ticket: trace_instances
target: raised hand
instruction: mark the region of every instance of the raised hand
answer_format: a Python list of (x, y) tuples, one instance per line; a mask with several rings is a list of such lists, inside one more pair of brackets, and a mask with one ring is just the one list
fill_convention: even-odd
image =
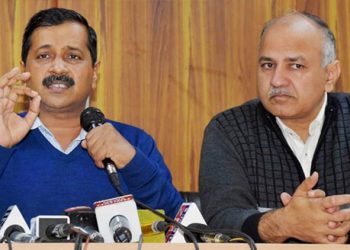
[[(7, 147), (11, 147), (23, 139), (30, 129), (39, 113), (39, 108), (41, 99), (38, 93), (23, 85), (13, 85), (19, 81), (27, 81), (30, 77), (30, 73), (28, 72), (21, 73), (18, 68), (13, 68), (12, 70), (4, 75), (0, 79), (0, 146)], [(24, 95), (30, 97), (30, 101), (28, 113), (22, 118), (14, 112), (14, 108), (19, 95)]]

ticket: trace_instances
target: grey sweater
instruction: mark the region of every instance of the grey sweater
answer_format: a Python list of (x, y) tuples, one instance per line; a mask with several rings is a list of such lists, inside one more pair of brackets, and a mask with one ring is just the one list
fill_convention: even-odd
[[(285, 140), (274, 116), (265, 109), (259, 100), (255, 100), (223, 112), (214, 117), (206, 128), (202, 147), (200, 167), (199, 186), (203, 214), (208, 224), (214, 228), (227, 228), (241, 230), (252, 236), (257, 241), (261, 241), (257, 232), (258, 221), (266, 208), (280, 208), (282, 204), (279, 197), (282, 192), (293, 194), (296, 188), (305, 178), (302, 167)], [(320, 177), (316, 187), (325, 191), (327, 195), (350, 193), (350, 95), (342, 93), (329, 93), (325, 114), (325, 120), (312, 163), (311, 172), (317, 171)]]

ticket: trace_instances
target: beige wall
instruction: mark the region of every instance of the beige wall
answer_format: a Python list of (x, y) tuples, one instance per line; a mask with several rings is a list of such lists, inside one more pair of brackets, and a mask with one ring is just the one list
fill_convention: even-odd
[(19, 65), (22, 32), (26, 23), (33, 13), (41, 9), (54, 6), (72, 8), (83, 14), (90, 22), (97, 32), (99, 40), (99, 56), (101, 67), (97, 92), (93, 99), (93, 104), (101, 109), (110, 118), (141, 127), (154, 137), (173, 175), (175, 185), (181, 190), (197, 190), (200, 152), (203, 130), (212, 116), (223, 110), (241, 103), (256, 96), (256, 48), (260, 30), (264, 22), (272, 17), (294, 9), (303, 10), (319, 15), (327, 21), (338, 39), (338, 54), (343, 67), (342, 80), (338, 83), (337, 90), (350, 91), (349, 59), (350, 25), (350, 1), (342, 0), (298, 0), (104, 0), (2, 0), (0, 11), (1, 20), (0, 31), (1, 40), (0, 55), (0, 74), (7, 72), (15, 65)]

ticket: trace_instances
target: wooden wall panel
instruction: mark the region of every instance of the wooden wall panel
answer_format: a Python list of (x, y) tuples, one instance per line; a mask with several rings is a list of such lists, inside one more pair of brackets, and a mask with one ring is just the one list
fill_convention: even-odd
[(181, 190), (197, 190), (200, 150), (204, 128), (211, 118), (219, 112), (244, 102), (256, 96), (256, 63), (259, 34), (263, 23), (271, 18), (293, 10), (303, 10), (319, 15), (327, 21), (338, 39), (338, 54), (343, 70), (342, 76), (337, 86), (337, 91), (350, 91), (350, 75), (349, 69), (350, 53), (348, 45), (350, 41), (350, 1), (340, 0), (152, 0), (10, 0), (3, 0), (0, 12), (1, 18), (0, 33), (2, 45), (0, 49), (0, 73), (3, 74), (19, 62), (20, 58), (21, 38), (24, 27), (31, 15), (40, 9), (52, 6), (72, 8), (83, 14), (97, 31), (98, 37), (99, 60), (101, 61), (98, 88), (92, 99), (92, 104), (102, 109), (108, 117), (143, 128), (154, 137), (173, 175), (175, 185)]

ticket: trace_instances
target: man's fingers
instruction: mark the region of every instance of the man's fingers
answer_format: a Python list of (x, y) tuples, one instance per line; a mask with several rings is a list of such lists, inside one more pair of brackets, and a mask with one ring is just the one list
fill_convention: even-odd
[(320, 189), (317, 189), (313, 190), (308, 191), (308, 193), (307, 193), (309, 198), (321, 198), (326, 197), (326, 193), (322, 190)]
[(348, 194), (345, 194), (341, 195), (334, 195), (326, 197), (323, 199), (322, 204), (326, 209), (330, 208), (344, 205), (349, 204), (350, 204), (350, 195)]
[(311, 176), (305, 179), (297, 188), (293, 196), (304, 196), (315, 186), (317, 182), (319, 177), (317, 172), (314, 172)]
[[(32, 91), (32, 93), (30, 94), (34, 95), (30, 102), (29, 109), (25, 117), (24, 118), (29, 127), (31, 127), (33, 124), (35, 120), (39, 113), (40, 109), (40, 104), (41, 98), (37, 93), (38, 92)], [(36, 94), (35, 96), (35, 92)]]
[(0, 79), (0, 87), (2, 87), (9, 83), (10, 80), (16, 75), (20, 73), (20, 72), (19, 68), (16, 67), (14, 68), (10, 71), (3, 75)]
[(18, 81), (25, 81), (29, 79), (30, 77), (30, 73), (28, 72), (21, 73), (19, 69), (20, 68), (15, 67), (9, 72), (4, 75), (0, 78), (0, 88), (5, 87), (3, 86), (8, 86)]
[(283, 206), (289, 205), (288, 204), (292, 198), (293, 197), (289, 194), (285, 192), (283, 192), (283, 194), (282, 192), (280, 196)]
[(342, 209), (335, 212), (330, 215), (329, 220), (337, 223), (339, 222), (343, 224), (346, 223), (349, 227), (350, 230), (350, 209)]

